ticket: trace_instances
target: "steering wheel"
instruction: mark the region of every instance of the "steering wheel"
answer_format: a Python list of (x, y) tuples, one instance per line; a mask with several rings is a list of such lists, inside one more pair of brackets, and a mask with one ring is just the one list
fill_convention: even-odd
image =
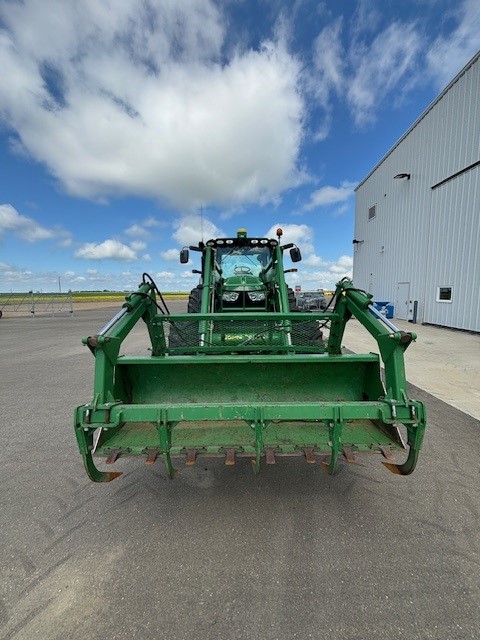
[(251, 276), (252, 272), (251, 269), (247, 266), (239, 265), (235, 265), (233, 270), (235, 275), (245, 275), (250, 274)]

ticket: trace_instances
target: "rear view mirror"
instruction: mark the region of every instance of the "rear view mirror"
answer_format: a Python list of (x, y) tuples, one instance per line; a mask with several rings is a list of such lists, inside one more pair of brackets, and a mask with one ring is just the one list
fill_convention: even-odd
[(290, 255), (292, 262), (298, 262), (302, 259), (300, 250), (298, 247), (294, 247), (290, 249)]
[(189, 250), (185, 248), (180, 251), (180, 263), (183, 264), (187, 264), (189, 260)]

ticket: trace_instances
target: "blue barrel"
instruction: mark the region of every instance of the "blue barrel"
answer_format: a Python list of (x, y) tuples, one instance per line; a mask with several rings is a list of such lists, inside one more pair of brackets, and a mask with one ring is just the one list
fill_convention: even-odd
[(393, 319), (394, 309), (394, 305), (390, 304), (389, 301), (376, 301), (372, 303), (374, 307), (387, 318), (391, 319), (392, 317)]

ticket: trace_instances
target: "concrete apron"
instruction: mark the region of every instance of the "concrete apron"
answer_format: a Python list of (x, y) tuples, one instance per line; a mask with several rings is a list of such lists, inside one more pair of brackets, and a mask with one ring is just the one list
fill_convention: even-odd
[[(416, 342), (411, 344), (405, 353), (406, 376), (409, 382), (479, 420), (480, 420), (480, 335), (406, 322), (401, 320), (393, 319), (392, 321), (399, 329), (416, 333), (418, 337)], [(355, 318), (347, 323), (343, 344), (346, 348), (354, 352), (378, 352), (376, 343)]]

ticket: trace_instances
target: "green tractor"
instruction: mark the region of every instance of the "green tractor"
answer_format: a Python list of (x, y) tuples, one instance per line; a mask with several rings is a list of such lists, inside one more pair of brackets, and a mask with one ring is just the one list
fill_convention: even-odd
[[(202, 271), (193, 270), (201, 276), (200, 284), (189, 293), (188, 313), (215, 313), (220, 317), (209, 326), (209, 334), (199, 334), (199, 323), (194, 321), (187, 325), (173, 324), (169, 331), (169, 348), (183, 347), (183, 351), (198, 352), (199, 337), (203, 345), (249, 347), (265, 344), (268, 353), (277, 342), (283, 348), (286, 339), (299, 350), (301, 346), (323, 347), (322, 334), (318, 321), (303, 318), (304, 322), (290, 325), (286, 336), (284, 324), (277, 326), (277, 316), (271, 314), (297, 312), (294, 291), (285, 284), (284, 273), (298, 271), (294, 268), (284, 269), (283, 254), (288, 249), (292, 262), (299, 262), (301, 258), (300, 250), (294, 244), (280, 245), (280, 240), (283, 233), (280, 227), (277, 231), (277, 240), (264, 238), (249, 238), (245, 229), (239, 229), (235, 238), (221, 238), (184, 249), (179, 253), (182, 265), (188, 263), (190, 258), (189, 249), (202, 253)], [(234, 320), (223, 320), (224, 314), (229, 312), (249, 312), (254, 314), (252, 323), (250, 313), (242, 323), (240, 316)], [(263, 315), (261, 323), (257, 312), (269, 313), (268, 319)]]
[[(373, 307), (371, 295), (357, 289), (349, 279), (341, 279), (328, 307), (324, 311), (302, 312), (296, 308), (294, 294), (285, 281), (284, 261), (284, 252), (289, 250), (292, 263), (302, 260), (299, 248), (291, 244), (281, 245), (282, 229), (277, 229), (277, 238), (252, 238), (241, 228), (236, 237), (215, 239), (181, 250), (180, 261), (187, 265), (191, 251), (201, 253), (200, 283), (190, 294), (187, 313), (171, 315), (160, 291), (147, 273), (137, 291), (128, 296), (121, 310), (95, 335), (82, 339), (96, 357), (93, 401), (75, 409), (75, 433), (88, 475), (95, 482), (107, 482), (122, 474), (117, 471), (99, 471), (92, 456), (105, 458), (107, 466), (126, 456), (143, 457), (147, 465), (163, 458), (168, 476), (175, 477), (174, 461), (182, 458), (187, 466), (206, 456), (222, 457), (226, 465), (234, 465), (238, 457), (251, 457), (254, 472), (258, 473), (262, 463), (275, 464), (280, 456), (301, 456), (310, 464), (320, 462), (329, 475), (335, 473), (341, 461), (352, 464), (363, 454), (380, 454), (388, 470), (406, 476), (414, 470), (422, 443), (425, 426), (425, 410), (422, 403), (408, 398), (403, 352), (417, 336), (399, 330)], [(380, 354), (343, 354), (341, 345), (346, 324), (353, 315), (377, 341)], [(120, 355), (121, 343), (140, 319), (144, 321), (150, 338), (152, 354), (132, 357)], [(396, 462), (395, 453), (408, 449), (405, 462)], [(385, 366), (385, 383), (380, 376), (380, 355)]]

